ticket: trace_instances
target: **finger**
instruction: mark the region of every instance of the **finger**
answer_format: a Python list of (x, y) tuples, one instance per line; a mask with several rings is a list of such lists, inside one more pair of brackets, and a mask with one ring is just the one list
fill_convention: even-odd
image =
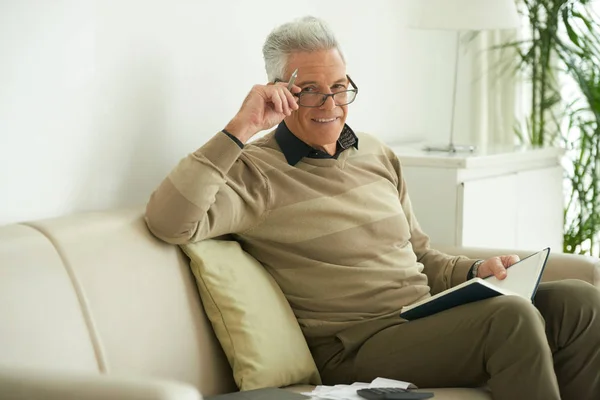
[(518, 256), (513, 254), (514, 255), (506, 255), (501, 257), (502, 264), (507, 268), (518, 262), (520, 259)]
[(278, 81), (273, 84), (279, 87), (287, 88), (288, 84), (289, 84), (288, 82)]
[(301, 92), (302, 90), (299, 86), (293, 85), (291, 89), (290, 90), (291, 93), (293, 94), (297, 94)]
[(300, 93), (302, 90), (302, 88), (296, 85), (292, 85), (292, 86), (289, 90), (288, 87), (288, 83), (284, 82), (278, 82), (273, 84), (280, 86), (281, 86), (287, 89), (288, 91), (292, 93), (292, 95)]
[(296, 110), (294, 109), (298, 108), (293, 105), (296, 103), (295, 97), (294, 99), (293, 93), (297, 93), (301, 92), (301, 88), (297, 86), (293, 85), (289, 90), (288, 88), (288, 84), (284, 82), (278, 82), (274, 84), (280, 86), (284, 89), (284, 93), (287, 95), (284, 97), (288, 98), (288, 94), (290, 94), (293, 101), (285, 100), (288, 104), (289, 105), (291, 110)]
[(286, 90), (284, 89), (279, 91), (279, 95), (281, 99), (282, 103), (282, 107), (283, 113), (287, 116), (289, 116), (291, 113), (286, 94), (285, 95)]
[(270, 99), (273, 104), (275, 112), (282, 113), (283, 111), (282, 105), (282, 101), (278, 90), (273, 90), (270, 94)]
[(297, 100), (291, 92), (287, 90), (283, 91), (286, 95), (287, 102), (291, 110), (297, 110), (299, 107), (297, 103)]

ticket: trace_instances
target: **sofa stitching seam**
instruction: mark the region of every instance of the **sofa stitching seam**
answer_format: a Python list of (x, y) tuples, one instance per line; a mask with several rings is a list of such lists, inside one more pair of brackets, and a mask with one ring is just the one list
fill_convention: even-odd
[(67, 260), (61, 248), (50, 236), (45, 230), (29, 223), (21, 223), (24, 225), (36, 230), (50, 241), (51, 244), (57, 252), (67, 273), (72, 285), (88, 332), (99, 370), (102, 373), (107, 373), (107, 365), (103, 350), (102, 349), (95, 325), (92, 319), (87, 300), (79, 281), (76, 276), (75, 272)]

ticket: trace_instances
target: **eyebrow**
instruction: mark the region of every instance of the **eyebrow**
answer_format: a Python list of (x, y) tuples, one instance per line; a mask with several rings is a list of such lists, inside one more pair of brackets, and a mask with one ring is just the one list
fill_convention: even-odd
[[(296, 86), (302, 86), (310, 84), (316, 85), (320, 84), (318, 82), (314, 81), (305, 81), (303, 82), (295, 83)], [(333, 84), (343, 83), (347, 83), (348, 81), (349, 80), (345, 77), (343, 78), (341, 78), (335, 81)]]

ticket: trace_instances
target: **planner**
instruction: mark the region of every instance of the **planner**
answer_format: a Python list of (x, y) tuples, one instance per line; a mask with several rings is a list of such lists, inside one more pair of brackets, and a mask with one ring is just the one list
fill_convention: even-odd
[(414, 320), (438, 313), (458, 306), (502, 295), (514, 295), (523, 297), (532, 301), (537, 290), (550, 252), (550, 248), (546, 248), (522, 259), (508, 268), (506, 279), (500, 280), (492, 276), (484, 279), (480, 278), (474, 278), (452, 288), (413, 304), (401, 308), (400, 317), (408, 320)]

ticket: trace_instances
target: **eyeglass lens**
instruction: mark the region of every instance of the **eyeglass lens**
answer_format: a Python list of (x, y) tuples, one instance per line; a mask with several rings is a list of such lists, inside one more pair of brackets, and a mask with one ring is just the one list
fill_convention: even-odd
[[(322, 106), (325, 102), (328, 96), (323, 94), (317, 93), (302, 93), (299, 97), (299, 105), (303, 106), (312, 107), (318, 107)], [(343, 91), (333, 94), (335, 105), (340, 106), (345, 105), (351, 103), (355, 99), (356, 95), (356, 90), (348, 90), (347, 91)]]

